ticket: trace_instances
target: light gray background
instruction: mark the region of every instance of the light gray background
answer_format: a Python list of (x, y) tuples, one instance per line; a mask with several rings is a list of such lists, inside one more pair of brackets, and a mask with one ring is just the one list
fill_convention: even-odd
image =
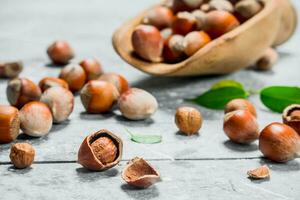
[[(75, 63), (83, 58), (94, 57), (100, 59), (106, 72), (117, 72), (123, 74), (129, 81), (132, 86), (143, 88), (154, 94), (159, 102), (159, 110), (152, 118), (143, 122), (130, 122), (122, 118), (117, 110), (105, 115), (87, 115), (77, 95), (75, 109), (68, 122), (55, 126), (47, 137), (36, 139), (20, 136), (18, 141), (29, 141), (36, 148), (36, 162), (30, 169), (16, 170), (12, 168), (8, 158), (10, 145), (0, 145), (0, 199), (223, 199), (300, 199), (300, 168), (299, 159), (285, 164), (276, 164), (261, 158), (261, 154), (257, 149), (257, 143), (247, 146), (237, 145), (227, 140), (222, 130), (223, 111), (214, 111), (199, 107), (205, 120), (199, 136), (187, 137), (178, 134), (172, 119), (177, 106), (185, 104), (183, 98), (197, 95), (209, 88), (212, 83), (224, 79), (234, 79), (243, 83), (247, 88), (258, 89), (270, 85), (300, 85), (299, 73), (300, 53), (299, 49), (300, 41), (299, 29), (290, 41), (279, 48), (280, 60), (272, 72), (258, 72), (251, 70), (243, 70), (230, 75), (193, 78), (159, 78), (143, 74), (122, 61), (112, 48), (111, 41), (112, 34), (124, 21), (158, 1), (144, 0), (114, 0), (110, 1), (96, 0), (46, 0), (0, 0), (0, 60), (22, 59), (26, 67), (21, 76), (30, 78), (36, 82), (46, 76), (57, 76), (61, 68), (50, 66), (45, 52), (48, 45), (56, 39), (64, 39), (70, 42), (76, 53)], [(78, 147), (85, 136), (105, 127), (124, 139), (124, 152), (123, 161), (116, 167), (105, 172), (88, 172), (76, 163)], [(126, 185), (119, 175), (127, 161), (135, 156), (142, 156), (154, 165), (162, 175), (163, 181), (146, 190), (136, 190)], [(130, 141), (126, 133), (125, 127), (135, 133), (148, 134), (162, 134), (163, 142), (159, 144), (149, 145), (137, 144)], [(273, 121), (281, 121), (281, 116), (271, 112), (260, 103), (258, 96), (251, 97), (258, 110), (258, 117), (261, 128)], [(266, 163), (271, 169), (271, 178), (263, 181), (252, 181), (247, 178), (246, 171)], [(7, 104), (5, 92), (7, 80), (0, 80), (0, 104)], [(300, 1), (293, 0), (295, 6), (300, 10)]]

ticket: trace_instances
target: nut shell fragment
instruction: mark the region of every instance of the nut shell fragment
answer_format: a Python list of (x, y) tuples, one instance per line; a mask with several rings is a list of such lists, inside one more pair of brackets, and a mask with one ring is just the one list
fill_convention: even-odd
[(250, 178), (257, 179), (262, 179), (266, 178), (270, 176), (270, 171), (267, 165), (262, 165), (264, 166), (261, 166), (258, 168), (251, 170), (248, 171), (247, 174)]
[[(78, 155), (78, 163), (84, 167), (90, 170), (95, 171), (103, 171), (113, 167), (118, 164), (121, 159), (122, 155), (123, 142), (120, 138), (111, 132), (107, 130), (103, 129), (86, 137), (82, 143), (79, 150)], [(102, 137), (108, 138), (97, 144), (92, 144)]]
[(140, 188), (146, 188), (159, 181), (160, 181), (160, 176), (158, 172), (147, 162), (142, 158), (137, 157), (129, 161), (127, 165), (122, 173), (122, 177), (124, 181), (125, 181), (130, 185)]
[(283, 112), (283, 120), (284, 124), (289, 125), (291, 127), (300, 135), (300, 104), (295, 104), (288, 106)]

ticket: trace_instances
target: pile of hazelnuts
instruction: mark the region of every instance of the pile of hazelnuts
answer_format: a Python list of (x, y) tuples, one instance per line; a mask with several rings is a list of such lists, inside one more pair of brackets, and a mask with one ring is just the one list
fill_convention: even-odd
[[(72, 112), (74, 107), (74, 93), (80, 92), (81, 101), (87, 113), (105, 113), (111, 111), (116, 103), (122, 115), (126, 118), (132, 120), (142, 120), (151, 116), (158, 109), (158, 104), (154, 96), (144, 90), (136, 88), (130, 88), (128, 82), (122, 75), (114, 73), (103, 73), (101, 65), (99, 61), (95, 59), (86, 59), (78, 63), (69, 63), (74, 56), (73, 50), (67, 42), (63, 41), (57, 41), (49, 46), (47, 53), (54, 64), (65, 65), (62, 69), (58, 77), (46, 77), (40, 80), (39, 84), (35, 84), (31, 79), (18, 77), (11, 79), (8, 83), (6, 91), (8, 101), (11, 105), (0, 105), (0, 118), (1, 122), (0, 129), (0, 143), (9, 143), (15, 140), (18, 136), (21, 129), (24, 134), (34, 137), (40, 137), (49, 134), (52, 127), (53, 123), (62, 123), (68, 119)], [(32, 148), (28, 147), (29, 144), (12, 145), (11, 155), (22, 155), (13, 152), (19, 151), (25, 153), (27, 148), (32, 153)], [(15, 164), (16, 167), (21, 168), (29, 164), (23, 164), (29, 162), (24, 161), (22, 165)], [(14, 158), (10, 157), (13, 163), (17, 163)], [(7, 64), (2, 66), (8, 66)]]
[(260, 12), (263, 8), (263, 3), (259, 0), (168, 0), (163, 4), (150, 9), (146, 14), (139, 25), (134, 29), (131, 38), (134, 51), (139, 57), (147, 61), (154, 62), (159, 62), (174, 63), (179, 62), (195, 54), (198, 50), (202, 48), (213, 40), (234, 29), (244, 22)]

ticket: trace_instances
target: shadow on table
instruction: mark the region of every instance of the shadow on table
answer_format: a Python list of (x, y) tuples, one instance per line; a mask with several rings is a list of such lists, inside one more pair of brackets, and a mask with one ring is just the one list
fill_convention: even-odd
[(32, 167), (28, 167), (24, 169), (18, 169), (13, 166), (9, 166), (7, 169), (7, 171), (8, 171), (12, 172), (16, 174), (21, 174), (19, 175), (24, 174), (25, 174), (29, 173), (32, 169)]
[(274, 171), (280, 171), (284, 172), (295, 171), (299, 171), (300, 169), (300, 165), (298, 161), (297, 160), (293, 160), (285, 163), (282, 163), (274, 162), (265, 158), (261, 158), (259, 162), (262, 165), (268, 165), (269, 168)]
[(258, 145), (254, 143), (248, 144), (241, 144), (235, 143), (229, 140), (228, 140), (224, 142), (223, 141), (224, 146), (231, 150), (240, 152), (244, 152), (257, 151), (258, 149)]
[(99, 172), (95, 171), (91, 171), (86, 169), (82, 167), (76, 169), (77, 175), (79, 177), (80, 181), (85, 182), (92, 182), (97, 181), (103, 179), (114, 177), (118, 175), (119, 173), (120, 172), (116, 169), (115, 168), (106, 170), (106, 171)]
[(130, 198), (137, 199), (141, 199), (142, 196), (144, 200), (145, 199), (151, 199), (155, 198), (159, 196), (159, 192), (156, 186), (155, 185), (145, 189), (141, 189), (131, 186), (127, 184), (123, 184), (122, 186), (121, 184), (121, 188)]

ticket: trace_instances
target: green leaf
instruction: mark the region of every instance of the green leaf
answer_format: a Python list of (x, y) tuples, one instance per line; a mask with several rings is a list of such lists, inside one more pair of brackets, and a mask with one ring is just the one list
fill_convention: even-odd
[(260, 93), (260, 98), (264, 105), (273, 111), (277, 112), (281, 112), (288, 106), (292, 104), (300, 104), (300, 88), (298, 87), (278, 86), (271, 86), (273, 87), (268, 87), (263, 89)]
[(234, 87), (239, 88), (244, 90), (244, 86), (241, 83), (234, 80), (222, 80), (212, 85), (211, 90), (213, 90), (226, 87)]
[(127, 129), (126, 130), (129, 134), (131, 138), (129, 138), (133, 141), (137, 143), (149, 144), (160, 143), (162, 140), (162, 136), (160, 135), (146, 135), (138, 134), (134, 134)]
[(213, 109), (224, 109), (225, 105), (230, 101), (234, 99), (241, 98), (246, 98), (248, 93), (244, 90), (240, 88), (236, 87), (223, 87), (218, 89), (210, 90), (199, 96), (194, 99), (190, 99), (189, 101), (191, 101), (205, 107)]

